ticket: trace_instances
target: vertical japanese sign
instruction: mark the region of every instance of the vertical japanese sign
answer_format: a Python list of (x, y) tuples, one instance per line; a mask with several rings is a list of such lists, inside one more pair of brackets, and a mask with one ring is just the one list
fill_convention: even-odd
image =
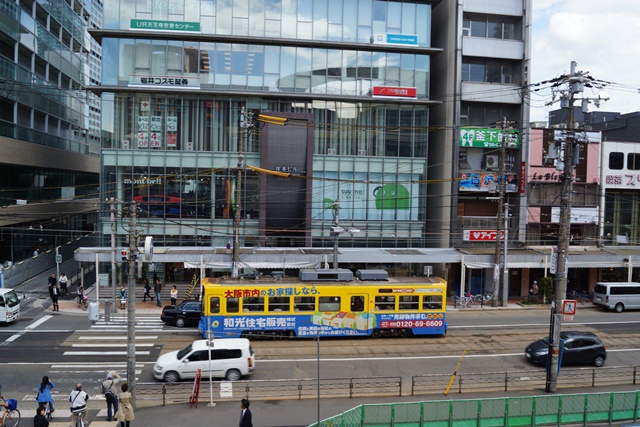
[(167, 116), (166, 119), (167, 143), (167, 147), (177, 147), (177, 134), (176, 134), (178, 126), (178, 120), (177, 116)]

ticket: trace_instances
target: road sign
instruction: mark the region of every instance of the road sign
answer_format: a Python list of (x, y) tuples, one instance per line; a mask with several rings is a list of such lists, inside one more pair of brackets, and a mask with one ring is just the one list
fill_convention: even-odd
[(56, 257), (56, 262), (57, 264), (61, 264), (62, 262), (62, 256), (61, 254), (57, 254)]
[(565, 315), (572, 316), (576, 314), (576, 310), (577, 302), (576, 300), (570, 300), (564, 299), (566, 300), (562, 300), (562, 314)]

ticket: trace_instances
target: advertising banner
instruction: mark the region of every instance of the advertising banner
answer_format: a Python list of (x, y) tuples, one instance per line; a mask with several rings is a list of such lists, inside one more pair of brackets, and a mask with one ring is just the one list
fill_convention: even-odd
[[(464, 173), (460, 174), (459, 187), (459, 191), (482, 192), (495, 192), (499, 191), (499, 187), (500, 181), (497, 173), (486, 172), (488, 173)], [(517, 175), (509, 174), (511, 175), (506, 175), (507, 183), (506, 192), (517, 192), (519, 189)]]

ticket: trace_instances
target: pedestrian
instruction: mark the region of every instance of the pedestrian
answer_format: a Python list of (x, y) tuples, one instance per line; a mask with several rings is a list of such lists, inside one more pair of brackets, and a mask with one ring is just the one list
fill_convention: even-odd
[(33, 426), (36, 427), (47, 427), (49, 426), (49, 422), (46, 418), (45, 414), (46, 408), (43, 406), (39, 406), (36, 410), (36, 414), (33, 421)]
[(67, 288), (68, 283), (68, 279), (65, 273), (61, 273), (59, 280), (61, 294), (66, 295), (68, 292), (68, 286)]
[(39, 247), (35, 249), (33, 253), (33, 257), (38, 257), (40, 253), (40, 249)]
[(241, 399), (241, 413), (239, 423), (239, 427), (253, 427), (252, 422), (252, 414), (249, 408), (250, 404), (249, 399)]
[(39, 406), (46, 408), (48, 403), (49, 407), (50, 417), (53, 418), (53, 414), (55, 410), (54, 405), (53, 399), (51, 395), (51, 391), (54, 387), (54, 384), (50, 381), (48, 376), (43, 376), (42, 380), (38, 387), (37, 397), (37, 401), (39, 404)]
[(175, 266), (172, 264), (170, 264), (168, 268), (169, 278), (171, 282), (175, 282)]
[(143, 302), (147, 302), (146, 301), (147, 296), (150, 300), (152, 300), (152, 296), (151, 298), (150, 293), (151, 288), (149, 284), (149, 281), (145, 276), (144, 281), (144, 289)]
[(175, 285), (174, 285), (171, 290), (170, 299), (171, 297), (171, 305), (175, 306), (177, 303), (178, 291)]
[(54, 273), (52, 273), (48, 279), (48, 286), (50, 294), (51, 294), (53, 285), (58, 283), (57, 282), (56, 277)]
[(127, 292), (123, 284), (119, 292), (120, 303), (120, 307), (123, 311), (126, 308)]
[(112, 421), (113, 417), (118, 412), (119, 408), (118, 401), (118, 397), (116, 391), (118, 386), (122, 380), (119, 374), (113, 371), (109, 371), (105, 380), (101, 385), (103, 393), (105, 397), (107, 405), (107, 421)]
[(120, 408), (116, 415), (116, 419), (120, 422), (120, 427), (130, 427), (130, 421), (134, 420), (135, 418), (134, 412), (132, 404), (132, 394), (128, 390), (129, 388), (127, 383), (123, 383), (121, 387), (122, 392), (119, 394)]
[(161, 297), (162, 285), (159, 279), (157, 278), (156, 277), (154, 284), (154, 291), (156, 298), (156, 305), (161, 308)]
[(51, 289), (51, 297), (53, 304), (53, 311), (58, 311), (59, 313), (59, 306), (58, 302), (60, 294), (60, 290), (58, 288), (57, 284), (54, 284)]
[(83, 424), (88, 425), (86, 418), (87, 409), (87, 405), (89, 398), (88, 394), (82, 389), (82, 384), (77, 382), (75, 389), (71, 393), (69, 397), (69, 402), (71, 402), (71, 406), (70, 410), (71, 414), (71, 420), (70, 427), (77, 427), (78, 421), (78, 414), (82, 414)]

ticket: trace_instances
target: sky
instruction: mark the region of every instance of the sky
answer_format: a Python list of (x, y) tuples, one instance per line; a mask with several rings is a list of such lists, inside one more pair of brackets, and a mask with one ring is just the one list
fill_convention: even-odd
[[(532, 0), (533, 5), (532, 50), (532, 75), (530, 83), (538, 83), (569, 73), (571, 61), (577, 61), (576, 70), (586, 72), (594, 79), (609, 82), (602, 91), (586, 88), (582, 96), (587, 98), (610, 97), (610, 101), (602, 102), (599, 108), (589, 104), (589, 111), (613, 111), (623, 113), (640, 111), (640, 17), (640, 0)], [(531, 121), (547, 121), (548, 112), (559, 108), (557, 103), (552, 106), (544, 106), (551, 98), (551, 93), (548, 89), (532, 93)]]

